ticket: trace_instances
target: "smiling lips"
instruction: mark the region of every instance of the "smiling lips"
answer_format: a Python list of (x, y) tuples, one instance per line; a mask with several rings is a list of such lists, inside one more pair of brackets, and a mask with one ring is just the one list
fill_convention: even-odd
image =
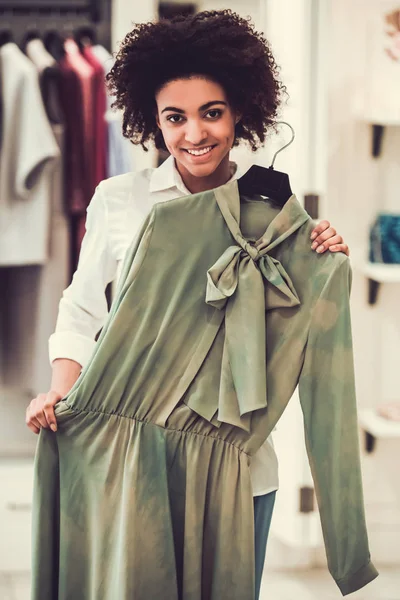
[(212, 150), (215, 146), (209, 146), (201, 149), (185, 149), (185, 151), (191, 155), (196, 156), (200, 156), (206, 154)]

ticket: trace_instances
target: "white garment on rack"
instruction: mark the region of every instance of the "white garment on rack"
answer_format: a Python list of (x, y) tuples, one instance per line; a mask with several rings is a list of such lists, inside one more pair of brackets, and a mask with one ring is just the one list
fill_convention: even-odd
[[(98, 60), (102, 65), (106, 75), (110, 71), (114, 64), (115, 60), (110, 52), (100, 44), (96, 44), (91, 47), (92, 50)], [(110, 94), (107, 98), (111, 98)]]
[(34, 64), (39, 73), (43, 72), (46, 68), (54, 66), (57, 64), (55, 60), (52, 56), (46, 49), (41, 39), (32, 39), (27, 43), (26, 48), (26, 53), (29, 58)]
[(44, 109), (36, 68), (14, 43), (10, 42), (0, 48), (0, 87), (2, 112), (0, 166), (0, 266), (38, 265), (46, 262), (48, 255), (49, 227), (51, 192), (51, 164), (59, 155), (59, 150)]
[[(108, 313), (105, 291), (107, 284), (120, 276), (123, 259), (131, 243), (154, 204), (190, 194), (175, 166), (174, 158), (170, 156), (160, 167), (114, 177), (100, 183), (87, 210), (86, 231), (81, 248), (79, 263), (71, 284), (65, 291), (61, 300), (55, 333), (49, 339), (50, 361), (60, 358), (66, 358), (76, 361), (84, 367), (90, 358), (95, 346), (95, 336), (104, 324)], [(278, 489), (278, 465), (271, 435), (252, 458), (251, 469), (254, 496), (266, 494)], [(231, 162), (232, 179), (240, 176), (235, 163)]]

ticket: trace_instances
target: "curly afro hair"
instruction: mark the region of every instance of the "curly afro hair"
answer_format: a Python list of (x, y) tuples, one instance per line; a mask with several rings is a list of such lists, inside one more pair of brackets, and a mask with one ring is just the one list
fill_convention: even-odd
[(146, 141), (154, 141), (156, 148), (166, 149), (162, 134), (156, 122), (156, 94), (167, 82), (197, 75), (213, 80), (222, 86), (234, 111), (242, 116), (235, 128), (235, 146), (242, 140), (248, 141), (253, 152), (263, 144), (268, 130), (273, 127), (282, 97), (287, 92), (277, 76), (279, 71), (266, 38), (255, 30), (250, 18), (245, 19), (228, 9), (219, 11), (205, 11), (189, 17), (178, 17), (168, 20), (138, 24), (127, 34), (120, 47), (113, 67), (107, 76), (108, 89), (116, 97), (112, 107), (123, 110), (123, 134), (134, 144), (140, 144), (147, 152)]

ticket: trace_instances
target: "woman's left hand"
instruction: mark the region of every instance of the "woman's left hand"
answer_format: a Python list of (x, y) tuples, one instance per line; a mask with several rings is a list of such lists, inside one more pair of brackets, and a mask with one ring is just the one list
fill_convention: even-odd
[(334, 252), (342, 252), (349, 256), (349, 248), (347, 244), (345, 244), (343, 239), (330, 224), (328, 220), (323, 220), (314, 229), (311, 236), (312, 243), (311, 248), (318, 253), (323, 253), (327, 250)]

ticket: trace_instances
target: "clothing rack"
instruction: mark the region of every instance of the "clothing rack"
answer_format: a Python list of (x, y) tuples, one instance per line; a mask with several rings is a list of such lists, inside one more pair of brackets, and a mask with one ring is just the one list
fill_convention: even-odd
[(4, 12), (8, 12), (12, 15), (38, 13), (46, 15), (57, 13), (64, 14), (84, 15), (88, 17), (92, 23), (98, 23), (101, 19), (101, 6), (99, 0), (57, 0), (57, 3), (53, 0), (36, 0), (36, 3), (29, 0), (0, 0), (0, 14), (4, 14)]
[(50, 30), (57, 30), (61, 33), (68, 33), (83, 27), (92, 27), (95, 31), (97, 41), (110, 51), (111, 47), (111, 0), (0, 0), (0, 31), (12, 30), (13, 40), (20, 46), (23, 42), (28, 30), (37, 30), (41, 35)]

